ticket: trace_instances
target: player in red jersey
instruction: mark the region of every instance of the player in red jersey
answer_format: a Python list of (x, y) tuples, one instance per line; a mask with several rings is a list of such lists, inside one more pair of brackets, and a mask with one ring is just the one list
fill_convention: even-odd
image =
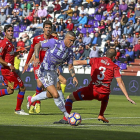
[[(33, 41), (33, 45), (32, 43), (31, 48), (28, 55), (24, 68), (23, 73), (28, 69), (28, 65), (30, 64), (29, 62), (33, 55), (34, 51), (34, 46), (41, 41), (45, 40), (47, 41), (52, 38), (58, 39), (56, 38), (55, 37), (51, 35), (52, 28), (52, 24), (51, 21), (46, 20), (43, 24), (43, 26), (44, 34), (42, 34), (38, 36), (34, 37)], [(38, 78), (37, 74), (38, 72), (38, 70), (40, 66), (40, 64), (36, 67), (34, 67), (34, 72), (35, 78), (37, 82), (36, 95), (40, 93), (41, 91), (42, 93), (42, 87), (43, 85)], [(34, 111), (33, 111), (35, 107), (35, 109), (36, 113), (40, 113), (40, 101), (36, 101), (30, 108), (29, 113), (34, 113)], [(42, 63), (44, 57), (47, 50), (46, 47), (45, 49), (41, 49), (39, 55), (40, 63)], [(59, 77), (60, 81), (63, 81), (63, 85), (65, 88), (66, 82), (65, 78), (61, 75)], [(61, 95), (61, 89), (60, 84), (56, 84), (58, 85), (57, 88), (59, 93), (60, 93), (59, 95), (62, 96), (62, 98), (64, 98), (63, 95)], [(48, 97), (52, 97), (51, 96), (48, 92)]]
[[(89, 64), (91, 67), (91, 79), (92, 79), (90, 83), (87, 87), (82, 88), (74, 92), (68, 96), (66, 100), (65, 107), (69, 115), (72, 109), (72, 103), (75, 101), (91, 100), (95, 99), (99, 101), (101, 101), (101, 107), (100, 112), (98, 118), (98, 120), (101, 120), (106, 123), (110, 123), (109, 122), (104, 116), (104, 113), (106, 109), (108, 103), (110, 91), (110, 85), (113, 78), (115, 77), (117, 81), (119, 86), (127, 99), (127, 100), (133, 104), (137, 104), (132, 100), (130, 99), (127, 92), (124, 84), (122, 80), (120, 72), (120, 68), (115, 64), (111, 61), (115, 58), (116, 54), (116, 50), (114, 49), (108, 49), (108, 51), (106, 53), (106, 57), (94, 58), (89, 59), (91, 60), (78, 60), (74, 61), (73, 65), (85, 65)], [(64, 117), (63, 119), (58, 122), (54, 122), (57, 123), (67, 123), (67, 118)]]
[(7, 85), (7, 89), (1, 89), (0, 92), (0, 97), (5, 96), (3, 95), (8, 95), (13, 94), (15, 88), (16, 89), (18, 85), (19, 87), (19, 92), (17, 96), (17, 103), (15, 111), (15, 114), (22, 115), (29, 115), (29, 114), (24, 112), (24, 110), (21, 110), (21, 106), (23, 101), (25, 92), (25, 88), (23, 83), (19, 76), (14, 72), (15, 69), (13, 65), (14, 65), (14, 57), (20, 53), (18, 52), (14, 52), (14, 47), (11, 42), (13, 37), (13, 27), (10, 25), (5, 25), (4, 29), (5, 35), (5, 37), (1, 44), (0, 51), (0, 62), (3, 66), (2, 70), (1, 68), (1, 72), (2, 74), (4, 79), (4, 83)]

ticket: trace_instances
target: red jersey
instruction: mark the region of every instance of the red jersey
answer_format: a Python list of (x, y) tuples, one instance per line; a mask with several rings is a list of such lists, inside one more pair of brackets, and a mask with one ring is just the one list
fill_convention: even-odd
[[(14, 65), (14, 46), (13, 45), (8, 39), (4, 38), (4, 40), (2, 40), (0, 47), (0, 55), (5, 62), (10, 63), (13, 65)], [(9, 66), (3, 66), (2, 70), (3, 69), (6, 69), (4, 68), (9, 69)]]
[[(41, 35), (34, 37), (33, 42), (31, 46), (31, 48), (28, 55), (26, 62), (26, 64), (28, 64), (34, 52), (34, 49), (35, 45), (41, 41), (47, 40), (44, 38), (44, 34), (41, 34)], [(39, 58), (40, 62), (44, 62), (43, 61), (45, 54), (45, 53), (47, 49), (45, 47), (44, 49), (42, 48), (40, 49)], [(54, 38), (51, 34), (49, 39)]]
[(23, 47), (24, 48), (25, 47), (25, 43), (22, 41), (18, 41), (17, 43), (17, 47)]
[(91, 71), (91, 76), (92, 82), (91, 80), (90, 85), (93, 85), (93, 89), (100, 93), (110, 93), (110, 85), (113, 78), (121, 77), (120, 70), (120, 69), (117, 65), (112, 62), (110, 58), (104, 57), (100, 57), (102, 58), (92, 58), (90, 59)]

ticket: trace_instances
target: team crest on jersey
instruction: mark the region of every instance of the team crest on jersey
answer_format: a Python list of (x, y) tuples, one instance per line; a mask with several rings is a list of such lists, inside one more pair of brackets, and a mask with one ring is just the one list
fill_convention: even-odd
[(11, 55), (14, 55), (14, 50), (13, 48), (9, 54)]
[(0, 49), (0, 54), (2, 52), (3, 48), (1, 46)]
[(40, 37), (36, 38), (38, 39), (42, 38)]

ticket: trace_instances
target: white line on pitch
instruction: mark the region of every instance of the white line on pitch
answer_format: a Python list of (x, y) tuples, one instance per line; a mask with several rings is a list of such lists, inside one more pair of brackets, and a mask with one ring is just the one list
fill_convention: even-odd
[[(139, 119), (140, 117), (109, 117), (111, 118), (106, 118), (109, 119)], [(86, 118), (84, 119), (81, 120), (87, 120), (98, 119), (96, 118)]]

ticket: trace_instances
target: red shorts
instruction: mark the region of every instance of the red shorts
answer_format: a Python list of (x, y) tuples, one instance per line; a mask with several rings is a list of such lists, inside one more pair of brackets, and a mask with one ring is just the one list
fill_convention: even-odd
[(109, 98), (109, 94), (105, 93), (104, 94), (100, 93), (99, 93), (93, 89), (93, 86), (87, 86), (89, 87), (85, 87), (78, 90), (74, 92), (73, 93), (74, 96), (77, 101), (84, 100), (91, 100), (95, 99), (99, 101), (106, 100), (110, 99)]
[(24, 84), (20, 78), (15, 72), (11, 72), (11, 70), (7, 69), (1, 69), (1, 73), (4, 79), (4, 83), (11, 89), (16, 89), (16, 88), (19, 84), (19, 87), (23, 87), (24, 85)]
[(36, 66), (38, 67), (33, 67), (34, 71), (35, 79), (39, 79), (37, 73), (38, 75), (38, 72), (40, 65)]

